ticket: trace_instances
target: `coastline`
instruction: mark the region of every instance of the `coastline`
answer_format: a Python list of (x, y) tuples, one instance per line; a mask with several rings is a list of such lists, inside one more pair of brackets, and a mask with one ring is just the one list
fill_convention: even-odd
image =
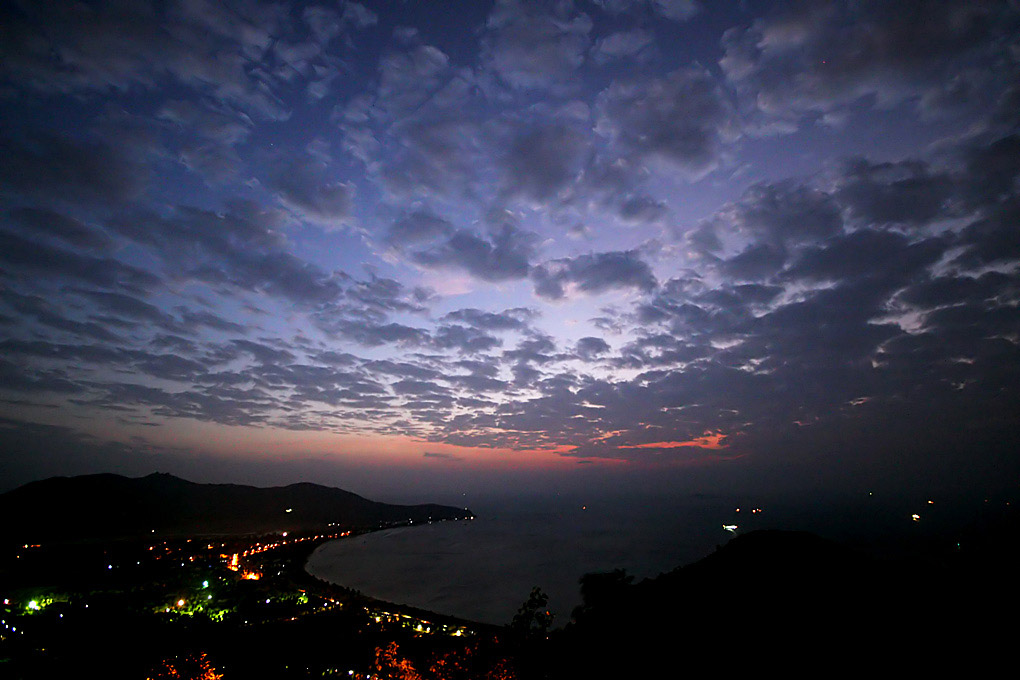
[(635, 531), (636, 517), (600, 509), (586, 511), (571, 506), (550, 511), (502, 512), (485, 513), (472, 523), (428, 527), (412, 532), (399, 531), (384, 537), (375, 532), (360, 537), (361, 544), (346, 542), (320, 548), (305, 567), (316, 578), (368, 593), (379, 600), (404, 603), (413, 607), (498, 626), (509, 624), (535, 586), (549, 597), (548, 608), (554, 615), (554, 628), (565, 625), (581, 601), (579, 580), (584, 574), (623, 568), (639, 578), (652, 577), (703, 556), (718, 544), (716, 537), (693, 536), (689, 529), (660, 523), (651, 531)]
[(465, 634), (484, 633), (494, 633), (502, 629), (504, 624), (481, 621), (468, 617), (442, 612), (408, 603), (381, 598), (345, 583), (323, 577), (320, 573), (312, 573), (308, 566), (314, 554), (325, 546), (384, 532), (421, 528), (449, 522), (463, 523), (463, 519), (443, 520), (422, 524), (409, 524), (361, 529), (348, 536), (323, 540), (302, 547), (301, 553), (292, 556), (293, 571), (291, 578), (298, 585), (304, 584), (317, 590), (328, 592), (338, 589), (358, 601), (370, 615), (388, 617), (394, 622), (403, 619), (436, 623), (440, 625), (459, 627), (465, 629)]

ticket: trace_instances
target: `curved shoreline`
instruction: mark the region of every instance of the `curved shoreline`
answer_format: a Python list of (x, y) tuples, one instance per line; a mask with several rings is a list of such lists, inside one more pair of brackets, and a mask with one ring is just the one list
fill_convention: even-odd
[(374, 610), (378, 613), (409, 617), (420, 619), (426, 618), (435, 622), (464, 627), (469, 627), (475, 631), (488, 630), (493, 632), (502, 628), (503, 624), (492, 623), (454, 614), (440, 612), (429, 608), (382, 598), (372, 594), (367, 594), (361, 589), (324, 576), (321, 571), (314, 573), (308, 567), (313, 555), (325, 546), (357, 538), (389, 531), (401, 534), (403, 530), (431, 526), (446, 522), (459, 522), (463, 519), (448, 520), (444, 519), (424, 524), (411, 524), (364, 529), (345, 537), (326, 540), (311, 546), (301, 561), (300, 571), (306, 578), (330, 588), (340, 588), (354, 595), (364, 602), (367, 610)]

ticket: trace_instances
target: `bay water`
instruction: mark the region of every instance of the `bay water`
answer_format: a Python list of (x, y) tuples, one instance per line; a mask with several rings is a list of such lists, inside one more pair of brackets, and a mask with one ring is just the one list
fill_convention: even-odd
[(556, 499), (532, 499), (525, 503), (506, 503), (471, 508), (478, 515), (472, 520), (393, 528), (335, 541), (320, 546), (310, 557), (305, 568), (311, 575), (357, 590), (372, 597), (484, 623), (507, 624), (536, 585), (549, 597), (549, 608), (555, 614), (554, 627), (566, 624), (574, 607), (580, 603), (579, 578), (586, 573), (625, 569), (637, 578), (651, 577), (701, 558), (732, 537), (722, 526), (735, 518), (733, 499), (694, 496), (647, 504), (633, 500), (587, 504)]

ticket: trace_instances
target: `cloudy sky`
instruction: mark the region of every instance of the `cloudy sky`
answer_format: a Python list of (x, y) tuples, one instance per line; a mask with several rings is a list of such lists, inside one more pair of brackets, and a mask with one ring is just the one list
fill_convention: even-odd
[(1020, 410), (1020, 7), (1013, 1), (706, 2), (690, 0), (400, 0), (269, 3), (250, 0), (22, 1), (0, 12), (0, 488), (44, 476), (106, 470), (139, 475), (159, 469), (216, 481), (353, 480), (355, 490), (397, 484), (488, 486), (622, 480), (638, 470), (655, 479), (867, 488), (871, 485), (1017, 485)]

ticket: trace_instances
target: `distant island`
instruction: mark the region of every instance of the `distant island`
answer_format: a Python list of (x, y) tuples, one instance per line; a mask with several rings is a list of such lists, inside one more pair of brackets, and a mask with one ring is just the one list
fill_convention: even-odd
[(230, 484), (198, 484), (161, 472), (136, 479), (113, 474), (100, 474), (72, 477), (57, 477), (31, 483), (0, 495), (0, 516), (7, 518), (0, 529), (2, 543), (39, 543), (55, 541), (105, 540), (146, 536), (237, 535), (288, 531), (303, 532), (377, 527), (386, 525), (472, 518), (471, 510), (434, 504), (396, 505), (372, 501), (342, 489), (306, 483), (267, 488)]

